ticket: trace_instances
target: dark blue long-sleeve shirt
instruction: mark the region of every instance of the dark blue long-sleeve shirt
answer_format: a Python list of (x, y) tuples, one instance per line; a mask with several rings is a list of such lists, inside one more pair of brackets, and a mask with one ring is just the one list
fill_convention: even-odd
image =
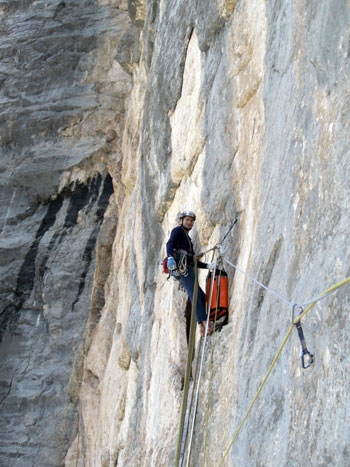
[[(178, 226), (173, 229), (171, 233), (168, 241), (166, 245), (167, 256), (176, 256), (176, 252), (180, 250), (184, 250), (188, 253), (189, 264), (193, 263), (193, 258), (195, 254), (192, 241), (185, 229), (181, 226)], [(206, 268), (206, 263), (198, 261), (198, 268)]]
[(190, 255), (194, 256), (194, 250), (192, 241), (186, 231), (182, 226), (178, 226), (173, 229), (171, 233), (170, 237), (166, 245), (167, 255), (172, 256), (179, 250), (184, 250)]

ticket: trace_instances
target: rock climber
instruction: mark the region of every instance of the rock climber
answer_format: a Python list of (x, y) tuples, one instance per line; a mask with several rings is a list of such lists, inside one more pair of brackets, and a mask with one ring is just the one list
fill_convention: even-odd
[[(189, 235), (190, 230), (191, 230), (196, 219), (195, 213), (191, 211), (182, 211), (179, 217), (180, 225), (174, 228), (171, 232), (170, 237), (166, 245), (167, 257), (167, 266), (172, 276), (179, 280), (182, 285), (185, 289), (191, 301), (193, 300), (193, 295), (195, 279), (194, 266), (194, 257), (195, 255), (192, 241)], [(198, 323), (201, 337), (204, 337), (207, 322), (206, 303), (206, 296), (202, 289), (198, 285), (198, 294), (196, 312), (196, 318)], [(198, 268), (206, 269), (210, 269), (213, 265), (197, 261)], [(207, 334), (212, 335), (214, 328), (214, 323), (209, 320)]]

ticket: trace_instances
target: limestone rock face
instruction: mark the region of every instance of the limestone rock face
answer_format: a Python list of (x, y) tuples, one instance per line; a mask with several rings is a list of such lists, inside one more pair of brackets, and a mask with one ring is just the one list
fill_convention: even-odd
[[(0, 465), (61, 465), (77, 429), (80, 385), (85, 348), (105, 302), (104, 286), (110, 271), (111, 252), (116, 226), (118, 210), (113, 195), (117, 169), (118, 136), (122, 131), (125, 99), (131, 89), (129, 76), (114, 59), (115, 51), (130, 22), (125, 5), (78, 1), (60, 2), (28, 1), (7, 1), (0, 4), (1, 51), (0, 80), (0, 135), (1, 141), (0, 202), (1, 313), (0, 317), (1, 407)], [(108, 219), (103, 219), (108, 207)]]
[[(348, 283), (317, 303), (302, 320), (306, 343), (316, 360), (309, 369), (301, 369), (299, 340), (296, 330), (284, 341), (291, 324), (293, 304), (303, 305), (349, 275), (349, 61), (349, 5), (345, 0), (302, 3), (223, 0), (119, 1), (111, 0), (51, 2), (29, 1), (0, 2), (0, 74), (1, 188), (0, 195), (1, 257), (0, 402), (1, 410), (0, 465), (135, 466), (164, 466), (175, 465), (187, 353), (184, 311), (188, 300), (176, 281), (161, 273), (160, 263), (165, 254), (165, 245), (179, 210), (194, 209), (198, 219), (191, 233), (197, 252), (208, 250), (222, 241), (220, 252), (229, 278), (230, 323), (206, 341), (198, 405), (188, 465), (262, 466), (349, 465), (349, 364)], [(265, 376), (282, 343), (286, 344), (265, 382)], [(243, 419), (263, 380), (264, 385), (247, 418)], [(217, 259), (217, 249), (203, 256), (207, 262)], [(201, 355), (198, 335), (193, 370)], [(200, 286), (205, 287), (205, 272), (200, 272)]]

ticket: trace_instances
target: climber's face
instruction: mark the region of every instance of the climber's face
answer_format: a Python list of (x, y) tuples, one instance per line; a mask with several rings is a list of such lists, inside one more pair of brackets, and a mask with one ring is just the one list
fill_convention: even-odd
[(193, 218), (189, 216), (185, 216), (182, 221), (182, 223), (183, 227), (187, 230), (191, 230), (193, 226), (194, 222), (194, 220)]

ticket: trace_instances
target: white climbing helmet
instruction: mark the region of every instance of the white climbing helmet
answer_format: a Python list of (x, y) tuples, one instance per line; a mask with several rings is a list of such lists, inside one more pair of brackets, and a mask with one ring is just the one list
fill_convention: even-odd
[(184, 211), (180, 213), (179, 219), (181, 220), (185, 217), (189, 217), (193, 218), (194, 222), (196, 220), (196, 216), (194, 212), (192, 211)]

